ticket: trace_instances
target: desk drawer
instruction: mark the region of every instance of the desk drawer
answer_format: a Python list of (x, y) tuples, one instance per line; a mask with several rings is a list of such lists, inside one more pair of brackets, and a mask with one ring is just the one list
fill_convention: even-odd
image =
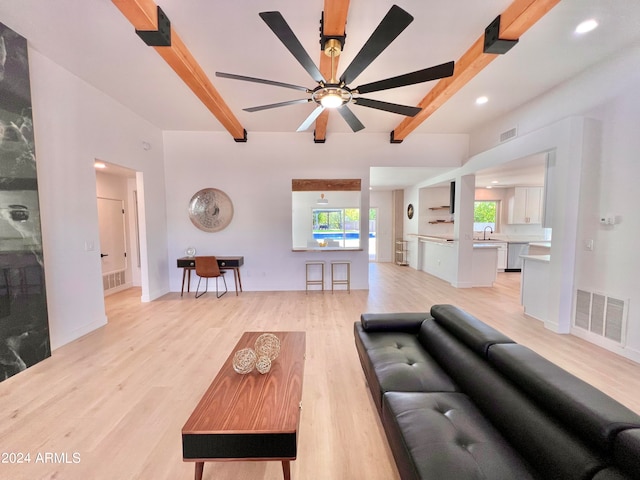
[(192, 267), (190, 268), (195, 268), (195, 258), (189, 259), (184, 259), (180, 258), (178, 259), (177, 260), (177, 267), (180, 268), (187, 268)]
[(233, 267), (240, 267), (244, 262), (244, 258), (242, 257), (231, 257), (227, 258), (219, 258), (217, 259), (219, 267), (223, 268), (224, 267), (230, 268)]

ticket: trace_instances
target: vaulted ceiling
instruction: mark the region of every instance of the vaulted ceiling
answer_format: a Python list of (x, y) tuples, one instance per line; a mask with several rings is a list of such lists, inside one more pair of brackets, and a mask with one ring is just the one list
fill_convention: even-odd
[[(306, 103), (249, 113), (242, 108), (304, 98), (307, 94), (289, 89), (216, 77), (216, 70), (313, 88), (317, 85), (258, 15), (262, 11), (279, 11), (326, 78), (330, 77), (330, 67), (319, 46), (320, 15), (325, 14), (325, 35), (346, 33), (346, 42), (338, 63), (338, 76), (351, 61), (391, 7), (391, 2), (379, 0), (289, 0), (226, 2), (203, 0), (156, 0), (171, 22), (173, 36), (172, 47), (149, 48), (136, 34), (133, 26), (145, 30), (155, 27), (155, 0), (4, 0), (0, 4), (0, 21), (27, 37), (32, 47), (109, 95), (162, 129), (225, 131), (237, 139), (247, 131), (250, 142), (252, 132), (294, 132), (315, 107)], [(640, 2), (623, 0), (490, 0), (407, 1), (397, 3), (415, 19), (358, 77), (357, 84), (372, 82), (451, 61), (457, 62), (454, 77), (368, 94), (368, 98), (424, 108), (414, 119), (357, 105), (349, 106), (365, 127), (364, 132), (394, 135), (399, 141), (414, 133), (465, 133), (539, 95), (640, 40)], [(519, 38), (519, 43), (505, 55), (486, 55), (478, 47), (486, 28), (498, 15), (502, 15), (501, 38)], [(335, 110), (321, 116), (305, 135), (329, 141), (332, 133), (352, 132), (340, 115)], [(595, 17), (600, 25), (594, 32), (579, 37), (574, 31), (577, 23)], [(473, 101), (484, 94), (490, 101), (478, 107)]]

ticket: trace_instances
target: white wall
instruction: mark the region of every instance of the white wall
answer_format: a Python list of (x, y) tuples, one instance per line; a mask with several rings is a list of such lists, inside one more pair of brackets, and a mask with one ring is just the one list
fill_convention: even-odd
[[(585, 335), (587, 339), (640, 362), (640, 294), (635, 286), (640, 268), (640, 258), (634, 244), (640, 233), (640, 218), (637, 213), (637, 206), (640, 202), (640, 190), (636, 187), (640, 172), (637, 157), (640, 145), (640, 101), (636, 88), (640, 80), (640, 46), (636, 46), (560, 86), (553, 91), (473, 133), (471, 137), (470, 150), (475, 153), (470, 162), (477, 161), (478, 157), (489, 159), (494, 151), (511, 151), (511, 158), (519, 158), (528, 152), (544, 150), (544, 145), (553, 145), (552, 136), (565, 137), (564, 154), (556, 150), (556, 166), (564, 170), (555, 179), (552, 255), (552, 304), (556, 306), (552, 328), (584, 336), (580, 329), (571, 329), (576, 288), (602, 293), (629, 301), (626, 343), (623, 347), (612, 345), (594, 336)], [(520, 138), (496, 147), (499, 132), (518, 124)], [(619, 215), (621, 223), (612, 227), (600, 226), (598, 216), (608, 213)], [(580, 123), (564, 119), (571, 114), (580, 114), (586, 119)], [(594, 251), (587, 250), (584, 243), (594, 239)], [(528, 142), (535, 137), (538, 142)]]
[[(636, 284), (640, 267), (640, 256), (638, 252), (637, 241), (640, 236), (640, 216), (638, 210), (640, 195), (638, 184), (640, 177), (640, 163), (637, 158), (640, 147), (640, 99), (636, 89), (631, 89), (590, 113), (601, 121), (601, 150), (589, 158), (583, 168), (579, 228), (576, 250), (576, 287), (628, 301), (628, 318), (627, 343), (621, 351), (617, 346), (609, 347), (640, 361), (640, 292)], [(620, 223), (612, 226), (601, 225), (598, 218), (602, 215), (615, 215)], [(594, 250), (587, 250), (586, 245), (589, 240), (593, 240)], [(591, 336), (590, 340), (600, 342), (599, 338)], [(582, 333), (575, 328), (573, 333)]]
[(500, 133), (517, 126), (518, 136), (523, 136), (572, 115), (585, 115), (604, 103), (637, 87), (640, 73), (637, 67), (640, 62), (640, 44), (625, 49), (623, 52), (596, 65), (579, 75), (563, 83), (554, 89), (517, 109), (507, 113), (494, 121), (486, 123), (483, 127), (471, 133), (469, 146), (470, 158), (479, 153), (486, 151), (499, 144)]
[[(75, 339), (106, 323), (101, 274), (94, 160), (98, 158), (145, 172), (147, 217), (145, 227), (153, 243), (146, 246), (151, 274), (147, 286), (149, 298), (154, 298), (168, 290), (166, 257), (166, 238), (164, 176), (162, 165), (162, 139), (160, 131), (34, 50), (29, 50), (29, 56), (36, 150), (51, 344), (54, 349)], [(143, 140), (153, 144), (151, 151), (144, 151), (140, 145)]]
[[(331, 135), (325, 144), (314, 144), (310, 135), (291, 133), (250, 134), (246, 144), (236, 143), (225, 133), (199, 132), (165, 132), (165, 164), (167, 181), (168, 261), (172, 291), (181, 291), (182, 274), (175, 263), (188, 246), (194, 246), (200, 254), (243, 255), (246, 263), (241, 271), (243, 287), (247, 290), (304, 290), (304, 261), (309, 258), (334, 259), (350, 259), (352, 263), (352, 289), (368, 289), (368, 253), (366, 247), (360, 252), (291, 252), (291, 182), (292, 178), (362, 178), (362, 210), (366, 212), (370, 208), (369, 167), (390, 165), (415, 166), (429, 164), (434, 157), (440, 166), (455, 166), (461, 164), (467, 152), (466, 135), (418, 135), (399, 145), (390, 144), (386, 137), (364, 133)], [(192, 225), (188, 217), (188, 202), (194, 193), (205, 187), (219, 188), (228, 194), (234, 204), (234, 218), (226, 229), (213, 233), (202, 232)], [(368, 227), (368, 215), (362, 217), (364, 232)]]
[(452, 217), (449, 209), (435, 209), (438, 207), (449, 206), (450, 202), (450, 186), (444, 187), (433, 187), (420, 189), (420, 204), (422, 207), (418, 213), (419, 217), (419, 230), (421, 235), (446, 236), (453, 237), (454, 223), (429, 223), (430, 221), (445, 220), (449, 221)]

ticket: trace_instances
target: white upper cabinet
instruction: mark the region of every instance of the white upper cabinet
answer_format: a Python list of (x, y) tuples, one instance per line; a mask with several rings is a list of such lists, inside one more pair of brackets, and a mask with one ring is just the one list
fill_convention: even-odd
[(512, 195), (509, 195), (508, 224), (542, 224), (543, 200), (543, 187), (514, 187)]

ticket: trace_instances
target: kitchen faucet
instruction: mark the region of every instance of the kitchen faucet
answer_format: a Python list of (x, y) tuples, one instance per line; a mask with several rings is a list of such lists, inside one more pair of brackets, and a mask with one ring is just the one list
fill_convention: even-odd
[(483, 236), (483, 240), (486, 240), (486, 232), (487, 228), (490, 229), (490, 233), (493, 234), (493, 230), (491, 226), (486, 226), (484, 229)]

